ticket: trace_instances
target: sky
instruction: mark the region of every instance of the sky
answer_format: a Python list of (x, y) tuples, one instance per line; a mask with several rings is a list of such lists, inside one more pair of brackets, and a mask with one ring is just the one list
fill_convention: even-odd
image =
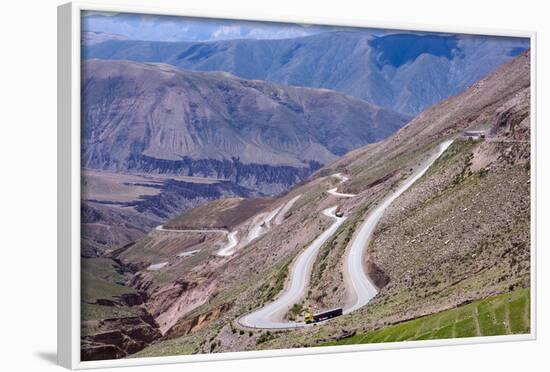
[[(153, 15), (118, 13), (82, 12), (82, 30), (85, 31), (106, 33), (119, 35), (123, 38), (138, 40), (163, 41), (210, 41), (248, 38), (253, 39), (282, 39), (306, 36), (323, 32), (345, 29), (340, 27), (293, 24), (231, 20)], [(371, 32), (374, 30), (362, 29), (354, 29), (360, 32), (365, 31)], [(379, 30), (378, 34), (384, 34), (383, 30)]]

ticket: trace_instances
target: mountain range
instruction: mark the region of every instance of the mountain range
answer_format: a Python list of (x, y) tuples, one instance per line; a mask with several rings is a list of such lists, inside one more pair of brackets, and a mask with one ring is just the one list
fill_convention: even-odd
[(239, 20), (202, 18), (145, 14), (112, 13), (100, 12), (84, 12), (82, 19), (82, 30), (88, 32), (103, 32), (120, 35), (128, 39), (141, 40), (172, 41), (203, 41), (235, 39), (278, 39), (304, 36), (333, 30), (335, 27), (271, 22), (243, 21)]
[(162, 62), (184, 69), (203, 71), (225, 71), (245, 79), (262, 80), (288, 85), (331, 89), (407, 115), (415, 115), (432, 105), (464, 90), (473, 83), (523, 51), (528, 47), (528, 39), (472, 35), (459, 35), (404, 33), (383, 33), (370, 30), (359, 30), (352, 29), (318, 33), (302, 37), (283, 39), (243, 39), (201, 42), (174, 42), (131, 40), (108, 40), (98, 43), (89, 43), (82, 51), (83, 60), (95, 58), (115, 60), (129, 60), (141, 62)]
[[(526, 51), (462, 92), (428, 109), (387, 138), (349, 152), (320, 169), (307, 180), (275, 198), (215, 200), (176, 218), (166, 225), (174, 229), (155, 229), (142, 239), (98, 258), (84, 260), (89, 284), (102, 283), (102, 290), (83, 296), (82, 359), (118, 358), (133, 354), (138, 357), (320, 346), (331, 340), (354, 343), (372, 332), (382, 332), (378, 342), (386, 341), (392, 324), (402, 328), (398, 341), (528, 333), (530, 328), (530, 297), (517, 301), (516, 290), (530, 291), (530, 174), (530, 54)], [(366, 306), (312, 327), (280, 331), (244, 328), (238, 320), (288, 293), (294, 267), (311, 245), (334, 222), (322, 212), (336, 205), (345, 219), (320, 248), (308, 272), (307, 290), (299, 301), (287, 311), (285, 320), (300, 322), (306, 311), (315, 312), (344, 305), (350, 296), (345, 269), (350, 250), (368, 217), (431, 158), (435, 150), (445, 141), (450, 145), (411, 186), (389, 205), (372, 231), (372, 236), (359, 258), (378, 291)], [(241, 241), (229, 257), (217, 252), (229, 242), (229, 235)], [(407, 328), (406, 321), (424, 319), (433, 314), (435, 321), (423, 323), (422, 330)], [(488, 306), (487, 299), (496, 297), (503, 305), (498, 312)], [(466, 130), (484, 131), (485, 136), (474, 139), (467, 137)], [(209, 228), (231, 228), (230, 235)], [(456, 310), (449, 319), (444, 310)], [(116, 278), (118, 287), (108, 286)], [(243, 212), (258, 211), (254, 216)]]
[(385, 138), (404, 125), (411, 118), (376, 106), (363, 101), (331, 90), (288, 86), (269, 82), (245, 80), (223, 72), (198, 72), (182, 70), (170, 65), (123, 61), (89, 60), (82, 63), (82, 116), (83, 120), (82, 145), (82, 164), (84, 168), (114, 171), (206, 177), (227, 180), (269, 194), (275, 194), (304, 179), (314, 170), (353, 149)]

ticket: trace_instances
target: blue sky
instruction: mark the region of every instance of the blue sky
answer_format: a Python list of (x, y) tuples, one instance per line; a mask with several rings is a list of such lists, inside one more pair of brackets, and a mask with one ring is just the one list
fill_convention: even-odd
[[(196, 18), (122, 13), (83, 12), (82, 17), (82, 30), (86, 31), (107, 33), (120, 35), (129, 39), (159, 41), (206, 41), (251, 38), (255, 39), (281, 39), (312, 35), (317, 33), (342, 29), (337, 27), (278, 23)], [(373, 32), (374, 30), (356, 29), (360, 32), (365, 31)], [(376, 34), (384, 34), (381, 29)]]

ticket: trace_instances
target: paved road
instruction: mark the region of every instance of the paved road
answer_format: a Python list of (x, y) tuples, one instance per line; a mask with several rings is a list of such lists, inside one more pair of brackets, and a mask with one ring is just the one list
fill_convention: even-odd
[(438, 152), (431, 157), (417, 172), (406, 180), (395, 192), (390, 195), (368, 215), (367, 219), (363, 222), (353, 240), (344, 264), (344, 276), (348, 285), (350, 296), (353, 300), (344, 307), (344, 313), (349, 313), (364, 306), (377, 294), (378, 290), (376, 286), (372, 283), (365, 271), (363, 263), (364, 261), (364, 254), (370, 238), (377, 224), (383, 215), (384, 212), (391, 204), (397, 198), (417, 181), (444, 152), (450, 146), (453, 141), (446, 141), (439, 145)]
[[(355, 194), (343, 193), (341, 193), (337, 192), (338, 187), (337, 187), (327, 190), (327, 193), (338, 197), (342, 197), (351, 198), (356, 196)], [(331, 176), (337, 178), (340, 180), (339, 184), (341, 184), (349, 180), (349, 178), (345, 176), (341, 173), (336, 173)]]
[(278, 225), (282, 223), (285, 215), (290, 209), (293, 205), (302, 195), (298, 195), (286, 203), (269, 212), (262, 213), (256, 216), (252, 227), (249, 231), (246, 241), (247, 244), (258, 238), (268, 232), (272, 225), (272, 220), (275, 225)]
[(340, 180), (340, 184), (341, 184), (349, 180), (349, 178), (341, 173), (336, 173), (331, 176), (337, 178)]
[(247, 243), (249, 243), (263, 235), (268, 231), (271, 226), (271, 222), (278, 213), (282, 206), (281, 206), (270, 212), (263, 213), (259, 215), (255, 218), (254, 224), (250, 230), (247, 239)]
[(228, 230), (218, 229), (188, 229), (184, 230), (180, 229), (170, 229), (164, 228), (164, 225), (160, 225), (155, 228), (156, 231), (168, 232), (177, 233), (219, 233), (228, 234)]
[(148, 266), (146, 270), (150, 271), (154, 271), (159, 270), (168, 265), (168, 262), (163, 262), (154, 264)]
[[(262, 213), (256, 216), (251, 229), (250, 229), (246, 239), (247, 244), (258, 238), (268, 232), (272, 225), (272, 221), (276, 226), (282, 223), (285, 215), (290, 209), (293, 205), (301, 196), (300, 194), (289, 201), (285, 204), (280, 206), (269, 212)], [(227, 256), (231, 255), (236, 251), (232, 250), (227, 250), (230, 252)], [(234, 247), (238, 244), (237, 240), (233, 247)]]
[(301, 194), (288, 201), (285, 205), (284, 205), (276, 216), (274, 221), (275, 225), (280, 225), (284, 220), (284, 218), (287, 213), (301, 196)]
[(344, 197), (349, 198), (357, 196), (355, 194), (341, 193), (337, 192), (337, 188), (334, 188), (332, 189), (327, 190), (327, 194), (328, 193), (335, 196), (340, 197)]
[(181, 253), (177, 254), (177, 257), (183, 258), (192, 256), (200, 252), (202, 250), (198, 249), (197, 250), (185, 251)]
[[(300, 197), (302, 195), (298, 195), (285, 204), (280, 206), (272, 211), (260, 214), (255, 219), (253, 226), (250, 230), (246, 242), (248, 243), (258, 238), (267, 232), (271, 227), (272, 220), (277, 225), (282, 223), (284, 216), (293, 205)], [(185, 230), (175, 229), (166, 229), (163, 225), (159, 225), (154, 229), (158, 231), (176, 233), (220, 233), (227, 234), (228, 241), (223, 247), (216, 252), (217, 255), (223, 257), (228, 257), (234, 254), (239, 243), (238, 236), (237, 238), (238, 231), (228, 232), (227, 230), (219, 229), (189, 229)], [(161, 265), (157, 270), (163, 267)]]
[(228, 241), (225, 246), (220, 249), (215, 253), (219, 256), (226, 257), (231, 255), (235, 252), (235, 248), (239, 242), (237, 238), (237, 231), (234, 231), (228, 234)]
[[(168, 229), (163, 226), (164, 225), (160, 225), (155, 228), (156, 231), (168, 232), (173, 233), (219, 233), (226, 234), (228, 238), (227, 242), (221, 249), (216, 252), (217, 255), (224, 257), (232, 255), (234, 252), (234, 248), (238, 245), (237, 235), (237, 231), (229, 233), (227, 230), (219, 229), (185, 229), (187, 230), (179, 229)], [(184, 252), (176, 256), (180, 257), (186, 257), (188, 252)], [(157, 270), (165, 266), (165, 265), (157, 268)], [(150, 270), (152, 268), (147, 268)]]
[(294, 328), (306, 326), (305, 323), (288, 322), (281, 320), (291, 307), (298, 302), (304, 296), (308, 285), (312, 267), (318, 252), (322, 245), (335, 233), (338, 228), (346, 219), (346, 217), (337, 217), (335, 213), (337, 206), (323, 210), (323, 214), (334, 219), (333, 224), (320, 235), (299, 255), (291, 270), (290, 279), (288, 285), (282, 295), (272, 302), (263, 307), (258, 310), (246, 315), (238, 320), (240, 324), (246, 327), (255, 328), (279, 329), (286, 328)]
[[(282, 320), (290, 308), (301, 300), (306, 292), (312, 268), (319, 249), (336, 231), (341, 224), (345, 221), (346, 217), (339, 218), (335, 216), (336, 206), (323, 211), (323, 214), (334, 218), (335, 222), (316, 239), (298, 258), (292, 267), (288, 284), (281, 296), (274, 301), (259, 309), (242, 317), (238, 321), (241, 325), (252, 328), (279, 329), (297, 328), (307, 326), (304, 322), (289, 322)], [(344, 312), (349, 313), (365, 305), (377, 294), (378, 290), (368, 277), (363, 266), (364, 251), (376, 225), (389, 205), (417, 181), (442, 154), (451, 145), (452, 141), (447, 141), (439, 145), (438, 152), (431, 157), (414, 175), (410, 177), (393, 193), (389, 196), (377, 207), (372, 211), (360, 227), (352, 242), (345, 260), (344, 269), (344, 276), (346, 280), (346, 284), (353, 300), (345, 306)], [(340, 174), (334, 175), (344, 183), (348, 178)]]

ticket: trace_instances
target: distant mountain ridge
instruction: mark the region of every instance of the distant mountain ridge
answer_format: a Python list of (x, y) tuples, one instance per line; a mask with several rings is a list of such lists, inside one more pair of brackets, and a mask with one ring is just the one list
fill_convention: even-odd
[[(217, 236), (218, 242), (155, 231), (133, 245), (115, 251), (112, 256), (125, 266), (141, 268), (164, 261), (167, 265), (157, 271), (140, 270), (126, 285), (146, 292), (147, 307), (165, 333), (136, 356), (164, 355), (183, 345), (192, 345), (186, 353), (209, 353), (213, 344), (217, 352), (244, 351), (253, 336), (260, 340), (265, 331), (246, 334), (231, 331), (228, 324), (282, 295), (295, 266), (291, 266), (327, 225), (317, 214), (329, 205), (338, 204), (347, 219), (330, 242), (322, 247), (308, 276), (308, 289), (300, 301), (303, 310), (342, 307), (348, 297), (345, 273), (346, 259), (366, 217), (425, 163), (442, 142), (454, 139), (452, 143), (423, 176), (389, 206), (376, 226), (362, 258), (365, 269), (380, 290), (367, 306), (348, 314), (300, 331), (274, 332), (272, 336), (278, 347), (309, 347), (326, 344), (327, 340), (341, 340), (343, 336), (371, 328), (383, 335), (412, 319), (440, 313), (431, 324), (399, 331), (400, 339), (468, 337), (478, 335), (472, 314), (484, 319), (491, 334), (524, 333), (529, 327), (529, 303), (504, 300), (502, 304), (524, 310), (523, 328), (511, 328), (503, 310), (499, 315), (485, 307), (486, 298), (528, 287), (531, 281), (530, 192), (530, 55), (527, 51), (463, 92), (430, 108), (387, 139), (350, 152), (283, 196), (271, 199), (267, 207), (264, 200), (246, 199), (247, 209), (234, 199), (209, 203), (178, 217), (167, 224), (173, 228), (194, 228), (224, 226), (227, 215), (251, 218), (248, 214), (235, 212), (237, 208), (250, 211), (250, 203), (263, 203), (255, 207), (270, 210), (298, 197), (279, 225), (252, 242), (239, 248), (231, 258), (215, 258), (215, 253), (227, 240), (226, 236)], [(339, 200), (327, 195), (326, 190), (335, 185), (335, 172), (344, 172), (349, 179), (338, 185), (340, 192), (354, 192), (356, 196)], [(462, 317), (457, 321), (441, 311), (476, 301), (473, 308), (458, 307)], [(469, 129), (485, 130), (486, 137), (478, 140), (467, 139), (462, 133)], [(254, 223), (241, 222), (230, 229), (245, 237)], [(106, 342), (97, 328), (87, 327), (93, 331), (83, 333), (100, 345)], [(182, 245), (187, 252), (195, 252), (200, 264), (181, 259)], [(451, 319), (450, 324), (442, 329), (440, 319)], [(215, 335), (208, 342), (200, 341), (204, 335)], [(96, 350), (85, 345), (90, 355)], [(224, 294), (223, 301), (217, 301), (220, 293)]]
[(227, 73), (195, 72), (181, 70), (169, 65), (116, 61), (88, 60), (82, 66), (83, 167), (121, 172), (136, 172), (202, 176), (229, 180), (266, 194), (277, 193), (307, 177), (311, 172), (353, 149), (385, 138), (405, 124), (410, 118), (330, 90), (292, 87), (267, 82), (243, 80)]
[(124, 40), (109, 40), (84, 47), (82, 56), (84, 60), (93, 58), (167, 63), (185, 69), (200, 71), (225, 71), (246, 79), (271, 81), (288, 85), (332, 89), (377, 105), (410, 115), (416, 115), (431, 105), (460, 92), (530, 46), (527, 39), (483, 36), (397, 33), (379, 36), (374, 30), (350, 30), (325, 32), (309, 36), (276, 40), (257, 40), (247, 39), (206, 42), (167, 42)]
[(253, 39), (279, 39), (304, 36), (332, 30), (334, 27), (283, 23), (275, 22), (266, 22), (219, 19), (143, 14), (118, 13), (100, 14), (85, 13), (82, 19), (82, 31), (103, 32), (125, 35), (127, 39), (142, 40), (183, 41), (196, 41), (240, 39), (244, 38)]

